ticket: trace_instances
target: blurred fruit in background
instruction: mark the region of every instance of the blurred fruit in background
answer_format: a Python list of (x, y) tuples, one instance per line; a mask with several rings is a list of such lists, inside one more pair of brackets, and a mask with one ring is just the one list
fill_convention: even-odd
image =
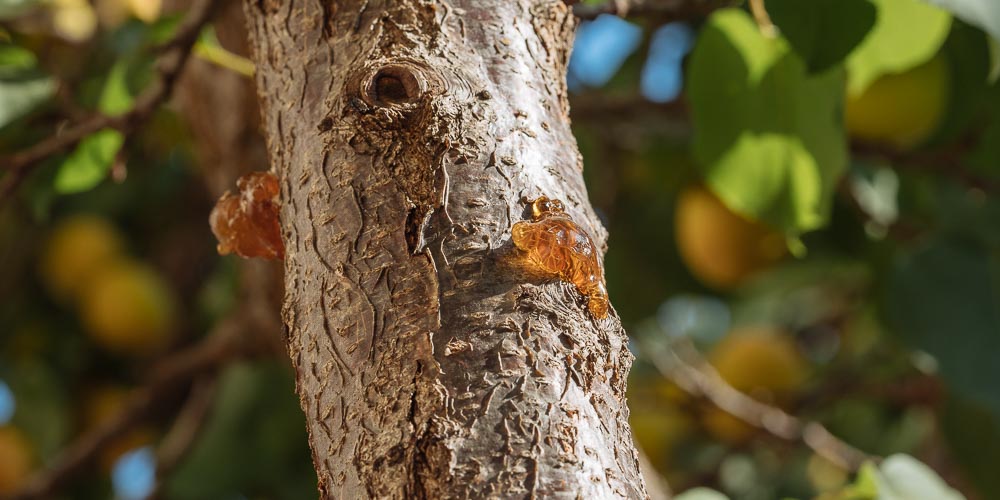
[[(765, 403), (781, 406), (789, 401), (804, 385), (808, 377), (809, 366), (789, 335), (779, 330), (767, 327), (746, 327), (733, 330), (710, 352), (709, 360), (720, 376), (734, 388)], [(721, 409), (713, 406), (706, 411), (703, 422), (707, 430), (717, 439), (731, 445), (741, 444), (751, 437), (754, 432), (752, 427)]]
[(678, 198), (675, 218), (676, 239), (680, 255), (692, 274), (705, 284), (724, 290), (735, 288), (752, 275), (776, 263), (786, 254), (786, 242), (782, 234), (758, 222), (753, 221), (733, 212), (704, 186), (694, 185), (685, 189)]
[(125, 0), (125, 2), (134, 16), (144, 22), (151, 23), (159, 18), (162, 6), (161, 0)]
[(926, 140), (937, 128), (945, 113), (948, 102), (949, 86), (949, 73), (947, 63), (942, 56), (936, 56), (924, 64), (903, 72), (884, 76), (875, 81), (860, 94), (847, 96), (845, 111), (846, 129), (852, 137), (868, 142), (885, 144), (901, 149), (910, 149)]
[(45, 245), (40, 265), (40, 271), (43, 282), (53, 297), (63, 302), (69, 302), (75, 300), (97, 270), (123, 253), (125, 244), (119, 232), (111, 223), (104, 219), (93, 215), (76, 215), (63, 220), (54, 228)]
[(0, 426), (0, 494), (8, 494), (17, 490), (31, 474), (34, 460), (31, 446), (27, 438), (14, 426)]
[(127, 258), (122, 258), (100, 268), (89, 282), (81, 297), (80, 314), (87, 332), (95, 343), (111, 352), (128, 355), (141, 356), (153, 354), (168, 346), (172, 338), (173, 321), (176, 307), (171, 291), (155, 270), (144, 264)]
[[(123, 386), (108, 384), (103, 384), (85, 391), (81, 405), (81, 431), (86, 432), (105, 424), (114, 419), (124, 410), (129, 400), (130, 390)], [(101, 452), (99, 458), (99, 466), (103, 473), (110, 472), (116, 461), (125, 453), (149, 444), (154, 441), (154, 431), (149, 426), (142, 426), (134, 429), (120, 436), (106, 446)]]
[(53, 28), (56, 34), (68, 41), (76, 43), (84, 42), (92, 37), (97, 27), (98, 19), (94, 9), (87, 0), (53, 0), (51, 4), (51, 12)]

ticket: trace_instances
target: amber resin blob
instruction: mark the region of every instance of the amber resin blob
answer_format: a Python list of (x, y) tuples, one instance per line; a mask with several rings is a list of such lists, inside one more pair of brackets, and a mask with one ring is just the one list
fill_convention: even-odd
[(284, 247), (281, 235), (278, 215), (280, 206), (278, 179), (270, 172), (255, 172), (243, 176), (237, 182), (238, 194), (227, 192), (219, 199), (210, 215), (210, 223), (212, 230), (219, 242), (217, 251), (222, 255), (233, 253), (245, 257), (260, 257), (270, 259), (280, 259), (284, 257)]
[(516, 247), (526, 253), (529, 261), (540, 270), (574, 284), (580, 294), (588, 298), (588, 309), (594, 317), (601, 319), (607, 316), (609, 304), (600, 255), (591, 237), (565, 213), (562, 202), (542, 196), (532, 203), (532, 220), (516, 222), (512, 229), (512, 238)]

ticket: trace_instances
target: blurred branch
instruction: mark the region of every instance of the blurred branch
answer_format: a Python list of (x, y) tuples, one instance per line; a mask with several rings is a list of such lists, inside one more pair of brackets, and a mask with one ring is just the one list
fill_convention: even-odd
[(208, 23), (215, 9), (221, 0), (198, 0), (189, 10), (185, 18), (181, 21), (173, 38), (160, 48), (161, 53), (156, 63), (156, 75), (153, 83), (137, 97), (132, 108), (123, 114), (114, 116), (96, 113), (61, 130), (28, 148), (16, 153), (0, 158), (0, 169), (7, 171), (0, 184), (0, 205), (6, 201), (34, 168), (47, 158), (72, 147), (89, 135), (106, 128), (117, 129), (127, 136), (144, 123), (170, 96), (173, 86), (185, 64), (203, 26)]
[(220, 46), (203, 43), (197, 43), (194, 48), (194, 54), (199, 58), (220, 67), (230, 70), (247, 78), (253, 78), (255, 71), (255, 64), (247, 58), (240, 56), (229, 51)]
[(186, 401), (175, 419), (173, 424), (162, 441), (157, 451), (156, 487), (149, 499), (161, 498), (165, 478), (170, 475), (191, 449), (207, 422), (213, 406), (218, 384), (216, 374), (212, 373), (200, 379), (195, 382)]
[[(910, 242), (915, 240), (927, 232), (927, 228), (903, 214), (899, 214), (896, 220), (884, 227), (884, 236), (901, 243)], [(836, 192), (844, 202), (866, 226), (870, 223), (878, 223), (862, 206), (856, 194), (851, 188), (848, 181), (848, 176), (843, 176), (836, 186)]]
[[(659, 104), (651, 102), (640, 96), (619, 97), (594, 92), (571, 96), (571, 116), (575, 122), (584, 122), (609, 130), (612, 140), (636, 140), (635, 127), (627, 128), (627, 138), (613, 133), (616, 129), (635, 122), (656, 125), (655, 134), (666, 134), (670, 137), (689, 138), (693, 127), (690, 120), (690, 109), (683, 95), (668, 103)], [(1000, 180), (971, 170), (963, 163), (963, 159), (975, 149), (980, 140), (981, 131), (975, 131), (967, 136), (947, 145), (912, 151), (903, 151), (887, 146), (852, 140), (849, 145), (851, 157), (885, 162), (888, 167), (901, 171), (925, 172), (953, 180), (969, 188), (977, 189), (990, 194), (1000, 194)]]
[(673, 496), (666, 480), (657, 470), (645, 452), (636, 440), (635, 444), (638, 454), (640, 471), (645, 480), (647, 492), (648, 500), (671, 500)]
[(662, 18), (666, 21), (674, 21), (703, 18), (716, 9), (736, 4), (734, 0), (608, 0), (600, 4), (582, 3), (575, 1), (565, 2), (573, 5), (574, 14), (581, 19), (592, 19), (604, 14), (609, 14), (621, 17), (634, 16), (645, 16)]
[(765, 37), (772, 38), (777, 37), (777, 30), (770, 18), (765, 6), (764, 0), (749, 0), (749, 4), (752, 15), (761, 32)]
[(651, 361), (662, 375), (690, 394), (706, 399), (719, 408), (748, 424), (788, 441), (802, 441), (817, 454), (848, 470), (855, 470), (863, 463), (874, 458), (837, 438), (819, 423), (802, 421), (778, 408), (760, 402), (730, 386), (700, 354), (689, 341), (675, 343), (668, 348), (656, 351), (648, 350)]
[(113, 419), (85, 434), (61, 452), (50, 467), (37, 473), (24, 488), (10, 496), (0, 497), (9, 500), (21, 500), (50, 498), (57, 489), (92, 462), (93, 458), (113, 441), (149, 417), (169, 392), (205, 373), (213, 371), (229, 360), (251, 354), (259, 347), (257, 342), (249, 341), (244, 333), (254, 326), (249, 322), (253, 316), (238, 308), (231, 316), (219, 322), (212, 332), (199, 344), (172, 354), (152, 368), (149, 380), (145, 386), (135, 391), (122, 411)]
[(969, 170), (963, 163), (963, 158), (974, 150), (979, 140), (978, 134), (974, 134), (950, 145), (933, 149), (913, 151), (900, 151), (890, 147), (857, 141), (851, 141), (851, 152), (853, 156), (870, 159), (881, 159), (894, 169), (921, 171), (953, 179), (966, 187), (981, 190), (988, 193), (1000, 193), (1000, 181)]

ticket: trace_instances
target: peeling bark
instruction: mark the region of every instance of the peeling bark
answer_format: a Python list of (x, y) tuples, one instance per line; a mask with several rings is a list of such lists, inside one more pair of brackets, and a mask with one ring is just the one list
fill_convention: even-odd
[(323, 498), (490, 498), (495, 497), (642, 498), (646, 496), (627, 422), (625, 384), (631, 357), (616, 313), (596, 320), (573, 285), (540, 275), (523, 266), (511, 241), (511, 225), (530, 216), (529, 201), (543, 195), (564, 201), (567, 214), (604, 249), (607, 235), (589, 204), (581, 175), (582, 163), (569, 127), (565, 74), (575, 22), (566, 4), (549, 0), (372, 0), (314, 1), (245, 0), (269, 151), (281, 188), (281, 219), (286, 250), (284, 320)]

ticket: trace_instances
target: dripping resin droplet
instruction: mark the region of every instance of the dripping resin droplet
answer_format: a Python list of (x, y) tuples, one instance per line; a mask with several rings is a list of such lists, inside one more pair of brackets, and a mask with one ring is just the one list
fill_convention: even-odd
[(284, 255), (284, 247), (281, 235), (278, 215), (280, 206), (279, 197), (279, 185), (276, 176), (268, 172), (255, 172), (242, 176), (237, 182), (238, 193), (227, 192), (219, 199), (210, 215), (210, 225), (219, 242), (217, 251), (222, 255), (233, 253), (247, 258), (258, 257), (269, 259), (282, 259)]
[(516, 247), (526, 253), (529, 261), (542, 271), (574, 284), (580, 294), (588, 298), (588, 309), (594, 317), (601, 319), (607, 316), (609, 306), (604, 276), (599, 253), (591, 237), (565, 213), (562, 202), (542, 196), (532, 203), (532, 220), (516, 222), (512, 229), (512, 238)]

